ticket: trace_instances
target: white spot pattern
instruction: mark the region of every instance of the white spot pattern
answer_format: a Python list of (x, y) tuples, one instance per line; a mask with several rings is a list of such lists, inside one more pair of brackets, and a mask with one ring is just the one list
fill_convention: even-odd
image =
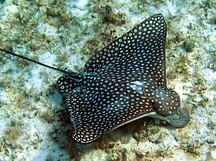
[(163, 16), (160, 14), (156, 14), (149, 18), (115, 41), (97, 53), (86, 63), (84, 71), (79, 77), (82, 81), (76, 83), (76, 79), (71, 79), (71, 77), (65, 76), (60, 77), (57, 82), (61, 92), (67, 95), (67, 105), (73, 127), (74, 128), (73, 139), (80, 143), (88, 143), (94, 141), (102, 135), (123, 124), (135, 118), (155, 111), (159, 114), (165, 116), (178, 113), (180, 106), (178, 94), (173, 91), (166, 89), (165, 64), (165, 52), (166, 30), (166, 25)]

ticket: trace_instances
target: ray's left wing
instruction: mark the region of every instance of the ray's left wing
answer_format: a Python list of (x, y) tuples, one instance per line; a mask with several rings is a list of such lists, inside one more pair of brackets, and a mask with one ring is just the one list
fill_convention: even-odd
[(143, 80), (143, 78), (146, 80), (155, 80), (161, 86), (166, 87), (165, 54), (166, 32), (166, 24), (164, 19), (161, 14), (157, 14), (147, 19), (122, 36), (94, 55), (88, 61), (85, 66), (84, 72), (87, 73), (95, 72), (108, 79), (124, 81), (128, 81)]

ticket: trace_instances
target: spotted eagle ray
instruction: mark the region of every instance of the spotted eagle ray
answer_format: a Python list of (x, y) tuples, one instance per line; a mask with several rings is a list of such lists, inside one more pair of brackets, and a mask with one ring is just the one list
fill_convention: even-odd
[(78, 73), (70, 72), (55, 68), (2, 49), (0, 50), (13, 55), (56, 70), (65, 74), (56, 81), (60, 91), (66, 99), (66, 103), (68, 108), (73, 131), (72, 138), (79, 143), (89, 143), (94, 141), (103, 135), (121, 126), (133, 121), (147, 116), (155, 118), (159, 118), (168, 122), (175, 127), (180, 128), (186, 126), (190, 120), (190, 116), (188, 112), (180, 106), (180, 96), (174, 91), (167, 88), (166, 81), (165, 51), (166, 35), (167, 30), (165, 20), (161, 14), (156, 14), (145, 20), (128, 32), (91, 57), (87, 62), (82, 73)]

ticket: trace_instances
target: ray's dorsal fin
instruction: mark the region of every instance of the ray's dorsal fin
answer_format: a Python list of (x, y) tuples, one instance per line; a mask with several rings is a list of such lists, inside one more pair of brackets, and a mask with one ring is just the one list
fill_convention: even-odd
[(36, 61), (32, 59), (30, 59), (21, 55), (16, 54), (10, 51), (3, 49), (0, 48), (0, 51), (5, 52), (7, 54), (12, 55), (18, 57), (27, 61), (33, 62), (34, 63), (48, 68), (54, 70), (63, 74), (67, 77), (68, 77), (74, 80), (74, 81), (79, 82), (81, 81), (79, 76), (75, 72), (71, 72), (70, 70), (70, 72), (60, 69), (50, 66), (40, 62)]

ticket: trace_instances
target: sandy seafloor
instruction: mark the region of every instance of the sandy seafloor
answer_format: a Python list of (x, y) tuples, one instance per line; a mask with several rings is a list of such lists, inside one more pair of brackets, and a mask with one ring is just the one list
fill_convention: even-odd
[(56, 81), (61, 75), (57, 72), (7, 55), (1, 52), (0, 56), (0, 161), (18, 160), (22, 161), (65, 160), (127, 160), (164, 161), (173, 160), (178, 161), (197, 160), (201, 161), (208, 160), (216, 160), (216, 71), (216, 5), (214, 0), (158, 0), (154, 1), (148, 0), (117, 0), (113, 1), (81, 0), (34, 0), (0, 0), (0, 47), (62, 69), (67, 69), (77, 72), (81, 71), (85, 63), (94, 52), (102, 48), (143, 20), (156, 13), (162, 13), (166, 19), (168, 31), (166, 51), (167, 63), (167, 75), (168, 87), (173, 89), (180, 94), (183, 107), (187, 109), (192, 117), (189, 124), (183, 128), (177, 129), (164, 122), (159, 122), (149, 118), (143, 118), (111, 132), (92, 143), (84, 145), (75, 143), (71, 138), (70, 124), (68, 116), (60, 95), (55, 87)]

